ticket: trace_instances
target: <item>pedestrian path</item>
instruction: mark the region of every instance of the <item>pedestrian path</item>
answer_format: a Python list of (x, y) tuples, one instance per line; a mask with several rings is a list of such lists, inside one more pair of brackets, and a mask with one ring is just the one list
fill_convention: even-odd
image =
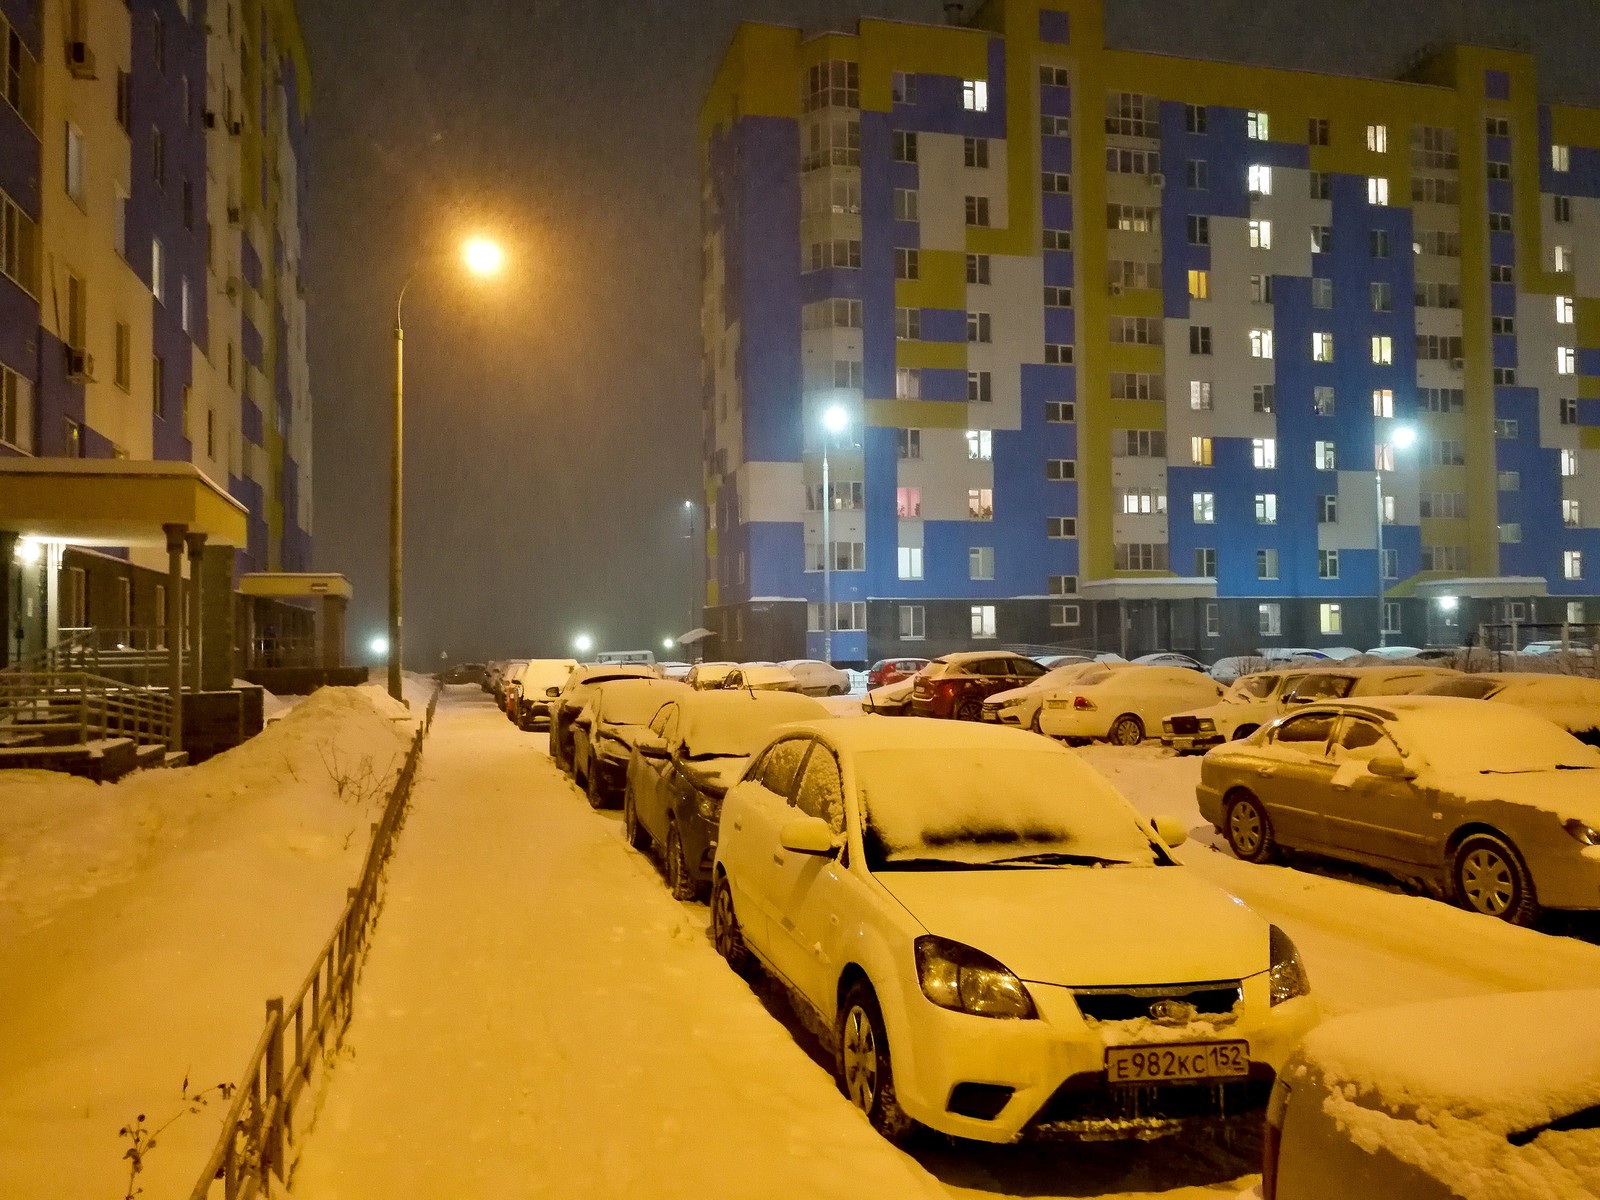
[(671, 900), (647, 863), (624, 846), (617, 822), (595, 814), (545, 756), (543, 736), (519, 733), (478, 692), (448, 688), (425, 753), (423, 775), (388, 878), (386, 903), (363, 977), (347, 1042), (292, 1183), (299, 1200), (496, 1200), (513, 1197), (609, 1198), (866, 1197), (882, 1200), (946, 1194), (917, 1164), (881, 1140), (710, 947), (702, 926)]

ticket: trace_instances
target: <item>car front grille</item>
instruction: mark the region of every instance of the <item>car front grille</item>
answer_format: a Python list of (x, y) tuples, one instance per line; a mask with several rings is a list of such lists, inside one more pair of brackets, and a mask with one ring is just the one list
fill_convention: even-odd
[(1181, 736), (1193, 736), (1199, 732), (1199, 719), (1191, 716), (1174, 716), (1170, 722), (1173, 734)]
[(1250, 1078), (1231, 1081), (1109, 1086), (1102, 1071), (1070, 1076), (1043, 1105), (1027, 1127), (1026, 1134), (1035, 1139), (1110, 1140), (1146, 1140), (1171, 1135), (1190, 1125), (1220, 1121), (1261, 1111), (1266, 1105), (1273, 1086), (1273, 1071), (1263, 1064), (1253, 1064)]
[(1118, 988), (1096, 988), (1074, 989), (1074, 998), (1082, 1015), (1087, 1019), (1102, 1022), (1126, 1021), (1152, 1017), (1151, 1007), (1161, 1001), (1175, 1001), (1193, 1006), (1198, 1016), (1219, 1016), (1231, 1013), (1242, 997), (1240, 981), (1213, 981), (1198, 983)]

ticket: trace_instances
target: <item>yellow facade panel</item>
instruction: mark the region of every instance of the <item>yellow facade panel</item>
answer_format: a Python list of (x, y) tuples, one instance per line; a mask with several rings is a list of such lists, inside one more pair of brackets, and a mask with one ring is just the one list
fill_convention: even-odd
[(962, 402), (903, 400), (867, 400), (864, 406), (865, 424), (870, 427), (968, 429), (970, 418), (969, 406)]
[(967, 365), (967, 344), (963, 342), (943, 342), (903, 340), (896, 343), (896, 367), (903, 368), (955, 369), (965, 370)]
[(1581, 440), (1582, 448), (1588, 450), (1600, 450), (1600, 428), (1594, 427), (1586, 427), (1581, 430)]
[(897, 280), (895, 287), (896, 305), (900, 307), (919, 307), (964, 310), (966, 306), (966, 272), (965, 255), (960, 251), (924, 250), (919, 251), (919, 278), (915, 280)]
[(712, 132), (742, 116), (800, 117), (802, 84), (796, 65), (800, 32), (791, 28), (743, 22), (738, 28), (701, 109), (700, 130), (702, 145), (708, 140)]
[(897, 72), (935, 74), (970, 79), (988, 79), (988, 35), (982, 31), (950, 26), (924, 25), (868, 19), (859, 23), (861, 105), (864, 110), (889, 111), (892, 106), (892, 76)]
[[(1161, 374), (1165, 371), (1164, 350), (1159, 346), (1124, 344), (1109, 344), (1103, 357), (1107, 372), (1128, 373)], [(1091, 391), (1091, 395), (1109, 394), (1109, 378), (1107, 378), (1101, 391)]]

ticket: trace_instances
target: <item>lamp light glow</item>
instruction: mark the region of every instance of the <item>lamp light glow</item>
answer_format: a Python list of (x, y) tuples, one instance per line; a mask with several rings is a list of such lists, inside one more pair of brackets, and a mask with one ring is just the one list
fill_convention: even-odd
[(1389, 443), (1397, 449), (1402, 450), (1411, 448), (1417, 442), (1417, 433), (1414, 426), (1407, 424), (1398, 424), (1390, 431)]
[(662, 645), (663, 649), (667, 651), (671, 651), (675, 645), (674, 639), (668, 637), (663, 638)]
[(25, 565), (33, 565), (38, 563), (42, 556), (43, 549), (41, 543), (31, 538), (22, 538), (15, 544), (14, 555), (15, 559)]
[(832, 404), (825, 409), (822, 414), (822, 423), (825, 430), (830, 433), (837, 434), (844, 432), (848, 428), (849, 420), (848, 413), (842, 405)]
[(382, 635), (376, 635), (370, 639), (368, 646), (370, 653), (377, 658), (387, 657), (389, 649), (389, 641), (387, 637)]
[(463, 248), (463, 260), (470, 273), (482, 278), (488, 278), (499, 274), (503, 268), (505, 255), (501, 245), (485, 237), (472, 237), (465, 242)]
[(587, 654), (592, 650), (594, 643), (592, 637), (585, 633), (580, 633), (573, 640), (574, 649), (580, 654)]
[(1442, 596), (1438, 598), (1438, 604), (1441, 610), (1447, 612), (1452, 612), (1456, 611), (1459, 605), (1459, 601), (1457, 597), (1453, 596)]

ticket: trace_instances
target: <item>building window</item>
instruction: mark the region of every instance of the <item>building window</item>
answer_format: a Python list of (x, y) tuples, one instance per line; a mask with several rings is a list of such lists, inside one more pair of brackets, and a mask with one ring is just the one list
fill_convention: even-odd
[(1200, 159), (1195, 159), (1186, 161), (1186, 186), (1191, 189), (1204, 190), (1208, 188), (1208, 168), (1206, 160)]
[(992, 339), (991, 316), (988, 312), (968, 312), (967, 316), (967, 339), (969, 343), (990, 343)]
[(1367, 181), (1367, 197), (1369, 205), (1380, 206), (1387, 206), (1389, 202), (1389, 180), (1384, 177), (1369, 177)]
[(916, 75), (906, 72), (894, 72), (892, 79), (892, 103), (897, 104), (914, 105), (916, 101)]
[(37, 294), (38, 226), (9, 197), (0, 191), (0, 270), (30, 294)]
[(1273, 277), (1269, 275), (1252, 275), (1249, 277), (1251, 302), (1259, 304), (1271, 304), (1273, 299)]
[(967, 376), (967, 398), (968, 402), (985, 403), (992, 402), (992, 373), (988, 371), (968, 371)]
[(1374, 335), (1371, 339), (1371, 356), (1374, 364), (1383, 365), (1392, 365), (1393, 359), (1393, 340), (1391, 336), (1385, 335)]
[(1042, 246), (1045, 251), (1059, 251), (1070, 252), (1072, 248), (1072, 236), (1070, 230), (1060, 229), (1044, 229), (1042, 236)]
[(1045, 353), (1044, 357), (1046, 365), (1073, 365), (1073, 347), (1067, 344), (1051, 343), (1044, 346)]
[(1191, 440), (1191, 460), (1193, 466), (1213, 466), (1213, 438), (1205, 436), (1193, 436)]
[(1253, 329), (1249, 333), (1251, 356), (1255, 358), (1269, 359), (1273, 358), (1273, 331), (1269, 329)]
[[(69, 123), (65, 126), (65, 188), (69, 197), (82, 208), (86, 205), (86, 153), (84, 135), (76, 126)], [(17, 36), (12, 32), (11, 37)]]
[(1374, 389), (1372, 393), (1373, 415), (1380, 418), (1392, 418), (1394, 414), (1394, 392), (1390, 389)]
[(1313, 224), (1310, 229), (1311, 253), (1316, 254), (1327, 253), (1331, 251), (1332, 245), (1331, 238), (1332, 232), (1330, 226)]
[(914, 222), (919, 220), (919, 193), (916, 189), (896, 188), (893, 195), (894, 216), (896, 220)]
[(1560, 473), (1562, 477), (1571, 478), (1577, 477), (1579, 473), (1579, 457), (1577, 451), (1563, 448), (1560, 452)]
[(1313, 411), (1316, 416), (1334, 416), (1336, 403), (1335, 394), (1335, 389), (1331, 386), (1318, 386), (1313, 388)]
[(1562, 504), (1562, 518), (1563, 526), (1569, 528), (1576, 528), (1581, 526), (1581, 502), (1576, 499), (1563, 499)]
[(165, 419), (164, 359), (158, 355), (153, 357), (152, 364), (152, 404), (154, 415), (160, 419)]
[(899, 519), (918, 519), (922, 516), (921, 487), (898, 487), (896, 492), (897, 504), (897, 515)]
[(1511, 177), (1510, 164), (1503, 161), (1490, 161), (1487, 165), (1487, 178), (1492, 181), (1509, 181)]
[(1150, 457), (1161, 458), (1166, 456), (1165, 431), (1150, 429), (1117, 429), (1112, 432), (1112, 452), (1114, 457)]
[(1147, 515), (1167, 512), (1166, 495), (1157, 489), (1149, 487), (1119, 487), (1114, 490), (1115, 511), (1130, 515)]
[(1188, 242), (1192, 245), (1209, 245), (1210, 241), (1209, 232), (1209, 217), (1202, 215), (1190, 215), (1187, 220)]
[(1551, 163), (1553, 171), (1564, 173), (1570, 171), (1570, 147), (1563, 144), (1551, 144)]
[(966, 259), (966, 276), (968, 285), (989, 285), (991, 281), (991, 257), (987, 254), (967, 254)]
[(1497, 475), (1497, 490), (1504, 492), (1520, 492), (1520, 471), (1499, 471)]
[(1114, 569), (1120, 571), (1164, 571), (1168, 569), (1168, 547), (1166, 543), (1117, 543), (1114, 547)]
[(913, 248), (896, 248), (894, 252), (894, 278), (905, 280), (914, 280), (920, 277), (920, 254), (918, 250)]
[(1248, 226), (1249, 244), (1252, 248), (1265, 249), (1270, 249), (1272, 244), (1272, 223), (1268, 220), (1250, 220)]
[(988, 108), (988, 86), (985, 80), (964, 80), (962, 89), (963, 101), (963, 109), (974, 112), (986, 112)]
[(192, 333), (191, 320), (191, 295), (189, 282), (187, 278), (183, 276), (180, 280), (180, 321), (182, 330), (186, 333)]
[(1125, 137), (1160, 138), (1158, 102), (1152, 97), (1133, 93), (1111, 93), (1107, 95), (1105, 128), (1107, 133)]
[(898, 577), (902, 580), (921, 580), (923, 576), (923, 547), (916, 547), (900, 546), (898, 550)]
[(1308, 144), (1315, 146), (1325, 146), (1329, 145), (1330, 126), (1327, 118), (1313, 118), (1308, 119)]
[(206, 454), (208, 458), (215, 459), (216, 455), (216, 443), (215, 439), (216, 429), (216, 408), (208, 407), (206, 415)]
[(973, 639), (992, 639), (996, 637), (996, 607), (992, 605), (970, 605), (971, 635)]
[(1258, 438), (1252, 440), (1252, 463), (1255, 468), (1262, 469), (1273, 469), (1276, 465), (1276, 457), (1275, 453), (1276, 439), (1272, 438)]
[(892, 135), (892, 155), (895, 162), (916, 163), (918, 150), (916, 132), (900, 131), (894, 131)]
[(1193, 380), (1190, 384), (1190, 406), (1192, 411), (1213, 411), (1212, 385), (1211, 381)]
[(974, 546), (969, 549), (969, 578), (973, 580), (992, 580), (994, 576), (994, 548), (989, 546)]
[(1210, 355), (1212, 351), (1211, 329), (1209, 326), (1191, 325), (1189, 331), (1190, 354), (1199, 355)]
[(1319, 607), (1319, 627), (1322, 635), (1336, 635), (1342, 633), (1342, 609), (1339, 603), (1321, 603)]
[(921, 430), (917, 428), (905, 428), (897, 431), (897, 442), (898, 458), (904, 460), (917, 460), (921, 458), (920, 447), (920, 436)]
[(985, 196), (974, 196), (970, 195), (965, 198), (965, 206), (966, 224), (971, 227), (988, 227), (990, 223), (990, 215), (989, 198)]
[(1316, 468), (1320, 470), (1336, 470), (1336, 452), (1335, 443), (1330, 440), (1318, 440), (1314, 446), (1314, 460)]
[(1381, 560), (1381, 569), (1383, 573), (1383, 580), (1398, 579), (1399, 561), (1399, 551), (1391, 548), (1384, 548)]
[(1492, 374), (1492, 381), (1495, 386), (1514, 387), (1517, 383), (1516, 369), (1512, 367), (1494, 367)]
[(1254, 499), (1255, 516), (1257, 524), (1269, 525), (1277, 523), (1277, 498), (1275, 493), (1256, 493)]
[(1553, 269), (1555, 273), (1570, 273), (1574, 271), (1575, 267), (1574, 253), (1571, 247), (1566, 245), (1554, 245), (1552, 251)]
[(1215, 578), (1217, 572), (1216, 563), (1216, 550), (1212, 547), (1197, 547), (1195, 551), (1195, 576), (1201, 578)]
[(1376, 153), (1386, 153), (1388, 149), (1388, 131), (1386, 125), (1378, 124), (1366, 126), (1366, 144), (1369, 151)]
[(1257, 413), (1264, 414), (1271, 414), (1275, 412), (1275, 384), (1253, 384), (1252, 389), (1252, 410)]
[(968, 459), (972, 461), (990, 461), (992, 457), (992, 431), (985, 429), (981, 430), (968, 430), (966, 436)]
[(987, 169), (989, 165), (989, 140), (984, 138), (966, 137), (963, 143), (964, 156), (963, 154), (964, 165), (969, 168), (980, 169)]
[(125, 391), (131, 390), (131, 367), (132, 347), (131, 326), (125, 322), (118, 321), (115, 326), (115, 347), (114, 380), (116, 386)]
[(920, 399), (920, 370), (915, 368), (897, 368), (896, 373), (896, 389), (895, 393), (897, 399)]
[(1576, 371), (1576, 350), (1571, 347), (1558, 347), (1556, 351), (1557, 371), (1558, 375), (1574, 375)]
[(1052, 516), (1047, 518), (1047, 537), (1051, 539), (1070, 539), (1076, 537), (1076, 522), (1074, 517), (1068, 517)]
[(1041, 120), (1041, 128), (1042, 136), (1046, 138), (1070, 136), (1071, 130), (1070, 117), (1050, 114), (1044, 114)]
[(1559, 423), (1563, 425), (1578, 425), (1578, 406), (1576, 398), (1560, 398), (1559, 403)]
[(1192, 519), (1195, 524), (1211, 524), (1215, 522), (1215, 492), (1195, 492), (1192, 496)]
[(1331, 278), (1319, 277), (1312, 277), (1311, 282), (1311, 299), (1312, 307), (1318, 309), (1333, 309), (1333, 282)]
[(1075, 461), (1068, 459), (1048, 459), (1046, 463), (1046, 475), (1047, 481), (1075, 481)]
[(854, 61), (832, 60), (812, 65), (808, 69), (803, 111), (809, 112), (828, 107), (859, 108), (859, 65)]
[(1510, 212), (1489, 212), (1489, 229), (1491, 233), (1512, 233), (1512, 220)]
[(1339, 575), (1339, 551), (1335, 549), (1318, 550), (1318, 575), (1320, 579), (1337, 579)]
[(1057, 172), (1043, 172), (1041, 179), (1042, 191), (1046, 194), (1068, 194), (1070, 190), (1070, 177), (1067, 173)]
[(899, 633), (902, 640), (922, 640), (925, 636), (925, 607), (918, 605), (903, 605), (898, 607)]
[(1568, 580), (1580, 580), (1583, 576), (1583, 569), (1582, 552), (1577, 550), (1563, 551), (1563, 577)]
[(1336, 494), (1326, 494), (1318, 496), (1318, 524), (1335, 524), (1338, 520), (1338, 500)]
[(165, 169), (165, 161), (164, 138), (162, 131), (158, 128), (153, 128), (151, 145), (152, 153), (152, 176), (158, 188), (164, 188), (166, 174)]
[(1044, 296), (1044, 305), (1048, 308), (1072, 308), (1072, 291), (1071, 287), (1047, 286), (1043, 288)]
[(1573, 324), (1575, 320), (1575, 313), (1574, 298), (1567, 296), (1557, 296), (1554, 300), (1557, 324)]
[(1513, 419), (1496, 419), (1494, 423), (1494, 431), (1496, 439), (1513, 440), (1518, 437), (1519, 426), (1517, 421)]
[[(858, 360), (835, 360), (834, 365), (834, 384), (835, 388), (860, 390), (863, 385), (863, 363)], [(230, 372), (230, 384), (233, 378)]]
[(1270, 195), (1272, 191), (1272, 167), (1264, 165), (1250, 165), (1247, 169), (1247, 190), (1253, 196), (1259, 197)]
[(1188, 270), (1188, 291), (1191, 299), (1204, 300), (1209, 298), (1209, 272), (1205, 270)]
[(1269, 116), (1265, 111), (1252, 110), (1247, 113), (1247, 124), (1246, 131), (1249, 138), (1263, 141), (1268, 140), (1269, 132)]
[(1054, 628), (1067, 628), (1080, 626), (1080, 606), (1075, 604), (1050, 604), (1049, 609), (1050, 625)]
[(1069, 596), (1076, 595), (1078, 591), (1077, 575), (1050, 575), (1047, 580), (1048, 588), (1048, 594), (1052, 596)]
[(1263, 603), (1258, 605), (1258, 631), (1261, 636), (1274, 637), (1281, 636), (1281, 603)]
[(1256, 566), (1258, 579), (1278, 579), (1278, 551), (1269, 547), (1256, 550)]
[(920, 322), (921, 310), (917, 308), (896, 308), (896, 316), (895, 335), (898, 340), (920, 340)]
[(1386, 313), (1392, 311), (1392, 284), (1385, 282), (1372, 282), (1370, 286), (1370, 296), (1372, 311)]
[(1502, 523), (1497, 526), (1498, 541), (1502, 544), (1519, 544), (1522, 540), (1520, 523)]
[(1075, 407), (1072, 402), (1050, 401), (1045, 404), (1045, 419), (1047, 423), (1072, 423), (1075, 419)]
[(1334, 358), (1334, 342), (1332, 333), (1319, 331), (1312, 334), (1312, 357), (1314, 361), (1325, 363), (1332, 362)]

